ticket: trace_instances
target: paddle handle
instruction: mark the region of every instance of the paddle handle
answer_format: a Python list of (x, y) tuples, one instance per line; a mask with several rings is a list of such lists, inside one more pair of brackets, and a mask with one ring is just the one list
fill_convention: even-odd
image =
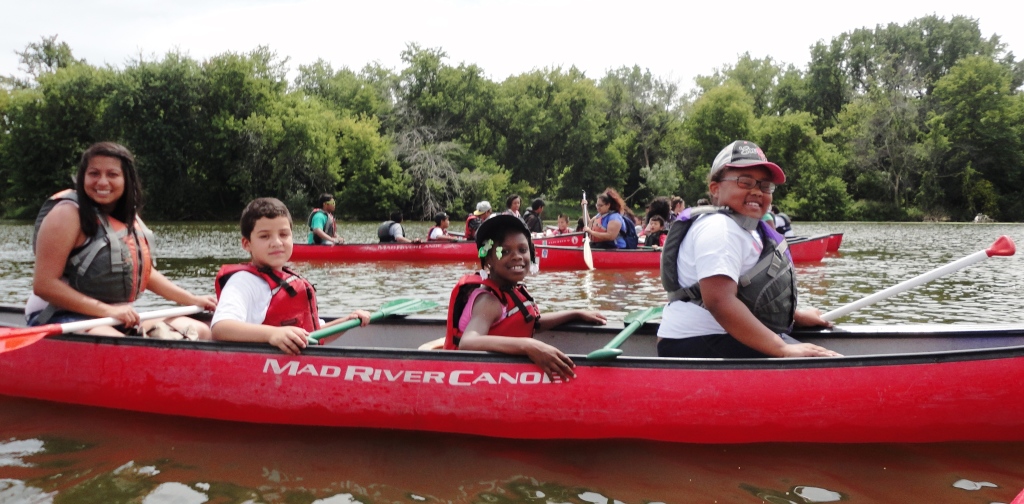
[[(358, 327), (361, 323), (361, 319), (355, 318), (341, 323), (320, 329), (310, 334), (308, 338), (311, 343), (318, 343), (321, 339)], [(370, 321), (377, 321), (388, 315), (382, 311), (378, 311), (371, 314)]]
[[(849, 304), (828, 312), (821, 317), (825, 320), (832, 321), (859, 309), (907, 290), (914, 288), (938, 278), (986, 259), (994, 255), (1013, 255), (1013, 243), (1008, 237), (1003, 236), (989, 249), (979, 251), (953, 262), (930, 271)], [(1007, 253), (1006, 244), (1009, 240), (1009, 253)]]
[[(583, 239), (583, 256), (585, 264), (590, 271), (594, 269), (593, 255), (590, 240), (590, 234), (585, 232)], [(583, 205), (584, 221), (584, 226), (589, 226), (589, 215), (587, 205)], [(583, 200), (586, 200), (586, 195), (584, 190), (583, 193)]]
[[(77, 332), (104, 326), (115, 326), (121, 324), (120, 320), (113, 317), (104, 317), (106, 318), (93, 319), (60, 324), (61, 329), (61, 333), (66, 333)], [(144, 312), (139, 314), (140, 321), (169, 317), (189, 315), (201, 312), (205, 309), (199, 306), (183, 306)]]

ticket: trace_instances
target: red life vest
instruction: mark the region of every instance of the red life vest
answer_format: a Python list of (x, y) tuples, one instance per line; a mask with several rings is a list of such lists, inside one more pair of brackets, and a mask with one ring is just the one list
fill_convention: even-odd
[(457, 327), (467, 303), (470, 292), (482, 287), (495, 296), (504, 306), (507, 316), (494, 324), (488, 329), (488, 334), (493, 335), (516, 337), (533, 337), (540, 314), (532, 298), (523, 284), (517, 284), (509, 290), (502, 290), (497, 284), (474, 273), (465, 275), (461, 278), (452, 291), (450, 299), (444, 349), (457, 350), (462, 331)]
[(473, 241), (475, 238), (475, 234), (477, 229), (483, 223), (480, 217), (470, 213), (467, 217), (465, 224), (465, 231), (464, 236), (466, 240)]
[[(427, 233), (427, 237), (428, 241), (440, 241), (440, 239), (431, 238), (434, 229), (440, 229), (440, 226), (434, 226), (429, 229)], [(442, 230), (442, 235), (440, 235), (447, 238), (448, 234), (447, 230)]]
[(266, 267), (258, 268), (252, 263), (223, 265), (216, 276), (215, 288), (218, 299), (230, 276), (241, 271), (248, 272), (265, 280), (271, 288), (271, 300), (263, 324), (273, 326), (297, 326), (311, 332), (320, 328), (315, 290), (312, 284), (287, 267), (283, 268), (283, 276)]

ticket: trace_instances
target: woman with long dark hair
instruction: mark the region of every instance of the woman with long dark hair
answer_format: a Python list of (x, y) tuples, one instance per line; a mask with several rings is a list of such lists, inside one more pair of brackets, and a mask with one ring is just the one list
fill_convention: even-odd
[(60, 191), (43, 204), (36, 221), (32, 247), (36, 255), (32, 294), (26, 305), (26, 317), (30, 325), (61, 323), (94, 318), (114, 317), (123, 323), (118, 328), (100, 327), (88, 331), (95, 334), (122, 335), (137, 328), (147, 331), (155, 327), (172, 329), (187, 337), (210, 338), (210, 329), (204, 324), (186, 317), (140, 322), (140, 317), (131, 303), (147, 290), (182, 305), (198, 305), (210, 310), (216, 307), (215, 297), (195, 295), (176, 285), (155, 269), (151, 250), (152, 234), (139, 217), (142, 200), (142, 188), (132, 153), (122, 145), (111, 142), (100, 142), (89, 147), (82, 155), (75, 180), (75, 189)]

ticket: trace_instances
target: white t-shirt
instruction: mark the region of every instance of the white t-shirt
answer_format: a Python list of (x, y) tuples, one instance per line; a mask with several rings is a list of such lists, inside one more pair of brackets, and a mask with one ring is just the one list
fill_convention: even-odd
[[(724, 275), (738, 282), (739, 277), (754, 267), (758, 261), (763, 245), (758, 231), (746, 231), (728, 216), (720, 214), (709, 214), (700, 217), (692, 226), (680, 246), (676, 264), (680, 286), (689, 286), (702, 279), (717, 275)], [(675, 301), (668, 304), (664, 310), (658, 336), (664, 338), (682, 338), (727, 333), (708, 310), (691, 302)]]
[[(246, 271), (239, 271), (231, 276), (221, 291), (216, 310), (211, 321), (211, 327), (221, 320), (234, 320), (254, 324), (263, 324), (272, 298), (270, 286), (267, 281), (258, 276)], [(319, 319), (320, 326), (324, 325), (324, 319)]]
[(439, 227), (434, 227), (427, 239), (434, 240), (442, 237), (446, 235), (445, 231)]
[(262, 324), (266, 316), (272, 296), (270, 287), (267, 281), (247, 271), (241, 271), (231, 275), (221, 292), (216, 310), (211, 321), (211, 327), (221, 320), (234, 320), (254, 324)]

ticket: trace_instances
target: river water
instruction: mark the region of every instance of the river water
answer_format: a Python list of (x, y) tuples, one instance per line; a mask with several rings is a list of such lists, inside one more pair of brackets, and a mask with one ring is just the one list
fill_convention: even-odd
[[(237, 502), (293, 503), (462, 502), (511, 503), (788, 502), (927, 502), (1008, 503), (1024, 486), (1024, 443), (686, 445), (635, 441), (518, 441), (420, 433), (237, 424), (122, 412), (0, 397), (0, 502), (104, 503), (119, 502), (166, 503)], [(798, 266), (801, 302), (827, 311), (987, 247), (1001, 234), (1024, 244), (1024, 224), (797, 223), (800, 235), (844, 232), (843, 248), (822, 262)], [(839, 324), (1019, 322), (1024, 309), (1024, 258), (993, 258), (847, 316)], [(397, 296), (437, 300), (442, 315), (452, 285), (472, 264), (420, 265), (379, 264), (295, 265), (317, 286), (322, 314), (342, 314), (357, 308), (372, 309)], [(573, 308), (599, 309), (620, 321), (629, 312), (658, 304), (664, 299), (656, 271), (543, 272), (527, 279), (532, 292), (545, 311)], [(222, 263), (245, 261), (235, 223), (156, 224), (158, 268), (174, 281), (195, 292), (213, 293), (213, 275)], [(22, 303), (32, 283), (31, 224), (0, 222), (0, 303)], [(344, 223), (340, 230), (349, 242), (370, 242), (375, 236), (376, 223)], [(167, 305), (164, 300), (147, 295), (138, 303), (142, 309)], [(425, 235), (427, 224), (406, 223), (409, 236)]]

